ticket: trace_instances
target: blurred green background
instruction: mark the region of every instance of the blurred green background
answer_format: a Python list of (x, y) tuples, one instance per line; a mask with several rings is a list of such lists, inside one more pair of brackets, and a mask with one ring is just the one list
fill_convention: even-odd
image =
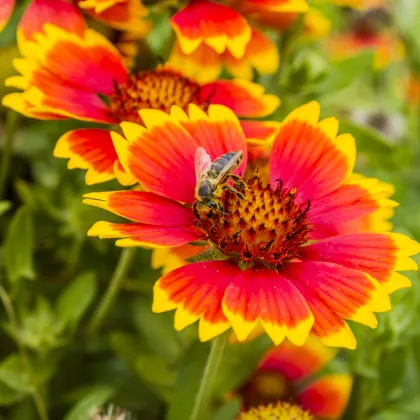
[[(0, 203), (0, 299), (0, 420), (38, 420), (34, 399), (41, 398), (48, 407), (51, 419), (75, 420), (88, 418), (91, 408), (112, 403), (128, 410), (138, 419), (184, 420), (192, 404), (209, 345), (198, 343), (195, 324), (179, 334), (173, 327), (173, 313), (155, 315), (150, 311), (152, 286), (161, 273), (150, 268), (150, 251), (137, 248), (129, 275), (99, 333), (87, 334), (86, 326), (112, 275), (121, 251), (111, 242), (87, 237), (86, 232), (95, 221), (110, 218), (104, 211), (80, 204), (82, 195), (87, 192), (122, 188), (114, 182), (92, 187), (85, 186), (83, 171), (66, 169), (66, 161), (53, 158), (52, 150), (60, 135), (83, 124), (75, 121), (39, 121), (27, 119), (0, 108), (0, 153), (4, 156), (7, 135), (13, 132), (11, 161), (5, 185), (4, 199)], [(295, 27), (281, 34), (271, 33), (279, 46), (281, 57), (280, 70), (273, 76), (255, 76), (270, 92), (280, 96), (283, 104), (270, 119), (279, 121), (294, 108), (315, 99), (320, 102), (323, 116), (336, 116), (341, 120), (340, 131), (353, 133), (358, 149), (357, 171), (391, 183), (396, 187), (395, 200), (400, 203), (394, 218), (395, 229), (420, 240), (420, 92), (415, 96), (408, 88), (409, 79), (420, 73), (420, 2), (416, 0), (393, 1), (387, 27), (405, 46), (404, 60), (391, 60), (384, 69), (373, 69), (374, 50), (359, 51), (339, 62), (333, 60), (328, 49), (328, 39), (304, 40)], [(420, 418), (420, 288), (418, 274), (409, 274), (414, 287), (396, 292), (392, 297), (393, 311), (379, 315), (379, 327), (375, 330), (351, 324), (358, 338), (358, 350), (341, 352), (327, 369), (353, 373), (358, 390), (364, 398), (365, 418), (373, 420), (414, 420)], [(217, 380), (217, 396), (222, 396), (237, 386), (252, 372), (261, 356), (271, 345), (266, 337), (248, 343), (228, 346)], [(139, 70), (149, 68), (168, 55), (173, 38), (165, 8), (157, 7), (152, 13), (155, 28), (141, 45), (136, 65)], [(11, 91), (3, 86), (4, 79), (14, 73), (11, 60), (19, 55), (15, 43), (16, 26), (26, 3), (20, 2), (7, 28), (0, 36), (0, 97)], [(332, 22), (332, 36), (350, 31), (351, 11), (324, 2), (316, 5)], [(215, 420), (233, 419), (240, 403), (234, 399), (220, 405)], [(355, 420), (351, 400), (346, 419)], [(106, 29), (91, 23), (106, 33)]]

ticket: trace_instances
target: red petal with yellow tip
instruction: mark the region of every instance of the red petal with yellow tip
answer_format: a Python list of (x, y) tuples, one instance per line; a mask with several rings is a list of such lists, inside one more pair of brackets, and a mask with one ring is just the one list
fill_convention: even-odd
[(261, 8), (267, 9), (271, 11), (284, 12), (296, 12), (301, 13), (306, 12), (309, 8), (308, 2), (305, 0), (247, 0), (250, 4), (254, 4)]
[(355, 151), (354, 141), (348, 140), (348, 145), (329, 135), (318, 125), (319, 107), (317, 103), (313, 102), (296, 110), (285, 120), (274, 141), (270, 161), (271, 182), (275, 186), (278, 179), (282, 179), (284, 187), (297, 189), (297, 197), (305, 203), (307, 198), (312, 201), (336, 190), (352, 170), (354, 165)]
[(25, 48), (23, 43), (34, 40), (33, 34), (38, 33), (42, 33), (45, 24), (52, 24), (78, 36), (83, 36), (87, 27), (84, 19), (81, 13), (76, 7), (66, 0), (33, 0), (26, 9), (18, 26), (18, 43), (20, 48)]
[[(116, 138), (114, 142), (123, 165), (140, 183), (153, 192), (183, 202), (192, 203), (195, 199), (196, 174), (194, 164), (195, 154), (198, 147), (203, 147), (213, 160), (221, 155), (230, 151), (243, 150), (246, 157), (246, 144), (236, 116), (227, 108), (213, 104), (209, 109), (209, 116), (194, 105), (189, 107), (189, 116), (178, 107), (171, 108), (176, 114), (169, 115), (161, 111), (149, 109), (140, 111), (142, 119), (148, 130), (131, 123), (123, 123), (122, 127), (128, 142), (121, 138)], [(162, 157), (162, 149), (170, 150), (172, 152)]]
[(113, 192), (97, 192), (89, 193), (84, 195), (84, 203), (101, 208), (121, 216), (140, 223), (161, 226), (191, 226), (195, 218), (193, 211), (177, 202), (150, 192), (138, 191), (115, 191)]
[(258, 73), (263, 74), (273, 74), (278, 70), (280, 59), (278, 49), (271, 39), (255, 28), (252, 29), (251, 39), (247, 45), (243, 56), (239, 58), (234, 56), (227, 50), (223, 55), (224, 62), (226, 67), (233, 76), (249, 80), (253, 79), (254, 74), (253, 69), (257, 70)]
[(132, 34), (139, 36), (145, 35), (150, 28), (150, 24), (141, 19), (149, 13), (140, 0), (132, 0), (106, 1), (97, 0), (93, 1), (82, 1), (78, 4), (85, 9), (92, 17), (108, 25), (117, 29), (128, 31)]
[(257, 146), (271, 146), (270, 142), (275, 138), (275, 135), (278, 131), (280, 127), (280, 123), (269, 121), (250, 121), (246, 120), (244, 121), (240, 121), (241, 126), (243, 130), (248, 143)]
[(190, 54), (203, 42), (210, 46), (219, 54), (223, 53), (227, 49), (236, 57), (242, 57), (244, 53), (246, 44), (249, 42), (251, 35), (251, 30), (245, 18), (234, 10), (221, 4), (206, 0), (191, 0), (187, 6), (173, 16), (171, 20), (171, 24), (177, 34), (180, 45), (185, 54)]
[(45, 35), (40, 35), (36, 37), (43, 57), (42, 61), (45, 69), (61, 77), (67, 84), (76, 86), (99, 94), (108, 95), (114, 91), (115, 85), (126, 82), (128, 77), (127, 71), (123, 65), (121, 56), (113, 45), (104, 37), (98, 33), (90, 30), (81, 38), (54, 26), (47, 25), (44, 29)]
[[(382, 286), (373, 278), (366, 273), (335, 264), (323, 262), (304, 262), (291, 263), (286, 268), (286, 275), (293, 280), (294, 284), (305, 297), (312, 310), (311, 304), (315, 301), (315, 306), (322, 307), (322, 311), (327, 318), (333, 314), (343, 319), (350, 319), (375, 328), (378, 324), (372, 312), (382, 312), (390, 309), (390, 303), (389, 298)], [(314, 312), (315, 320), (314, 326), (318, 323)], [(335, 317), (330, 319), (333, 321)]]
[(313, 318), (305, 299), (288, 279), (270, 269), (261, 267), (252, 267), (238, 274), (231, 282), (227, 288), (223, 300), (223, 311), (231, 323), (237, 337), (241, 341), (245, 340), (256, 326), (257, 321), (261, 321), (267, 333), (276, 345), (281, 343), (286, 336), (297, 345), (302, 345), (307, 338), (313, 322)]
[(308, 215), (310, 222), (315, 228), (312, 237), (318, 239), (329, 236), (329, 232), (335, 234), (335, 226), (341, 223), (362, 218), (376, 211), (380, 208), (380, 201), (376, 200), (367, 190), (357, 185), (350, 185), (346, 184), (341, 186), (335, 191), (324, 196), (311, 201), (311, 206)]
[(264, 88), (260, 85), (243, 80), (220, 80), (207, 84), (201, 87), (199, 96), (201, 100), (207, 99), (210, 103), (224, 105), (231, 109), (234, 113), (240, 117), (263, 117), (275, 111), (280, 104), (280, 100), (277, 96), (264, 93)]
[(335, 353), (331, 348), (325, 346), (319, 341), (312, 338), (308, 338), (304, 345), (300, 347), (294, 345), (287, 341), (272, 349), (264, 359), (258, 370), (263, 371), (278, 372), (289, 381), (300, 381), (319, 371), (334, 357)]
[(302, 407), (313, 415), (325, 419), (336, 419), (340, 418), (344, 411), (349, 400), (352, 383), (351, 375), (341, 374), (333, 374), (315, 380), (302, 391), (298, 394), (297, 401)]
[(240, 270), (236, 265), (226, 259), (222, 261), (207, 261), (187, 265), (170, 272), (158, 280), (154, 287), (153, 312), (161, 312), (177, 308), (175, 319), (175, 329), (180, 330), (200, 319), (200, 339), (204, 341), (228, 329), (230, 325), (223, 313), (221, 305), (226, 288), (232, 279)]
[(404, 235), (393, 233), (361, 233), (355, 234), (340, 235), (320, 241), (302, 248), (302, 257), (306, 259), (338, 263), (346, 267), (363, 271), (369, 274), (385, 286), (385, 289), (390, 292), (403, 287), (407, 287), (411, 284), (406, 278), (400, 275), (395, 276), (394, 270), (412, 270), (418, 268), (410, 256), (420, 252), (420, 245), (416, 242)]
[(194, 229), (190, 228), (174, 226), (158, 226), (136, 223), (127, 223), (123, 224), (100, 221), (94, 224), (88, 232), (88, 235), (98, 237), (102, 239), (107, 238), (119, 238), (115, 245), (126, 247), (136, 246), (147, 247), (167, 247), (180, 246), (192, 241), (199, 239), (199, 237)]
[(87, 169), (86, 178), (86, 183), (89, 185), (109, 180), (115, 178), (114, 169), (114, 165), (118, 158), (109, 131), (102, 129), (81, 129), (68, 132), (59, 139), (54, 150), (54, 156), (56, 157), (69, 159), (68, 166), (71, 169), (76, 168)]
[(2, 31), (7, 24), (13, 12), (15, 5), (15, 0), (2, 0), (2, 2), (0, 5), (0, 32)]

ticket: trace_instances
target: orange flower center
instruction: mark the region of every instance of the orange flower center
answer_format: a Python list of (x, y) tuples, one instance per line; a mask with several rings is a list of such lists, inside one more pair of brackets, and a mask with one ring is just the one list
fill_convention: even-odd
[(283, 402), (279, 403), (269, 404), (265, 406), (263, 405), (253, 408), (251, 410), (241, 413), (235, 420), (291, 420), (312, 420), (315, 418), (308, 412), (303, 410), (298, 406)]
[(144, 71), (130, 76), (128, 82), (120, 84), (115, 86), (115, 90), (110, 99), (110, 108), (115, 118), (118, 122), (127, 121), (142, 123), (141, 119), (138, 113), (139, 110), (150, 108), (169, 112), (173, 105), (177, 105), (184, 109), (187, 109), (188, 104), (193, 103), (205, 110), (208, 108), (208, 101), (200, 96), (200, 85), (172, 70), (162, 68), (150, 71)]
[(254, 407), (260, 404), (266, 404), (279, 401), (286, 401), (290, 402), (295, 401), (295, 392), (291, 383), (284, 378), (279, 372), (262, 371), (255, 374), (249, 382), (239, 391), (243, 401), (244, 408), (247, 409)]
[(224, 211), (216, 211), (199, 214), (200, 218), (198, 226), (205, 231), (207, 238), (225, 254), (238, 255), (242, 261), (251, 262), (259, 260), (272, 265), (278, 265), (287, 260), (295, 258), (300, 246), (307, 242), (310, 229), (308, 225), (306, 216), (309, 206), (302, 210), (295, 202), (295, 192), (283, 190), (281, 181), (274, 191), (270, 185), (263, 184), (259, 176), (253, 176), (247, 183), (247, 188), (244, 192), (244, 198), (240, 198), (230, 191), (225, 191), (222, 196)]

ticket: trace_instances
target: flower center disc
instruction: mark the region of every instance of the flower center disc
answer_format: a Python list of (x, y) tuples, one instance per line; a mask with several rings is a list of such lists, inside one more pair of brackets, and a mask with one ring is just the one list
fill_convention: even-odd
[(207, 238), (225, 254), (237, 254), (242, 261), (250, 262), (258, 260), (274, 265), (280, 264), (285, 260), (296, 258), (299, 247), (307, 242), (310, 229), (308, 225), (306, 215), (309, 205), (304, 210), (296, 204), (294, 191), (286, 192), (282, 187), (281, 182), (274, 191), (270, 185), (263, 185), (259, 177), (254, 175), (247, 183), (247, 188), (244, 192), (245, 197), (241, 199), (229, 191), (225, 191), (222, 197), (224, 212), (216, 211), (200, 215), (198, 226), (205, 231)]
[(200, 97), (200, 85), (172, 70), (162, 68), (150, 71), (144, 71), (130, 76), (127, 82), (115, 86), (115, 90), (110, 99), (110, 106), (115, 118), (118, 122), (127, 121), (142, 123), (141, 119), (138, 113), (139, 110), (150, 108), (169, 112), (173, 104), (185, 109), (191, 102), (206, 110), (208, 106), (208, 101)]

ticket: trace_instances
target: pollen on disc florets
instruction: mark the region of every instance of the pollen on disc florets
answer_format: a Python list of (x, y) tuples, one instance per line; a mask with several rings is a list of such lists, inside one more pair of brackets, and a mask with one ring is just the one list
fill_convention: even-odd
[(313, 420), (314, 418), (311, 414), (306, 411), (295, 405), (283, 402), (279, 402), (275, 404), (262, 405), (258, 406), (240, 414), (235, 420)]
[(244, 192), (244, 198), (240, 198), (230, 191), (225, 191), (222, 197), (224, 211), (215, 211), (201, 216), (198, 226), (203, 229), (208, 239), (222, 252), (229, 255), (238, 255), (241, 260), (247, 262), (261, 261), (273, 265), (280, 265), (283, 261), (295, 258), (300, 246), (307, 242), (310, 228), (307, 222), (306, 214), (309, 208), (309, 204), (303, 209), (295, 201), (295, 191), (285, 191), (280, 181), (276, 189), (272, 189), (270, 185), (265, 185), (257, 175), (247, 181), (247, 187)]
[(205, 111), (208, 107), (208, 101), (200, 95), (200, 85), (193, 81), (172, 70), (164, 68), (154, 70), (141, 72), (130, 76), (127, 82), (115, 86), (114, 94), (110, 98), (110, 104), (111, 110), (117, 122), (126, 121), (141, 123), (141, 119), (138, 110), (150, 108), (169, 112), (173, 104), (177, 105), (184, 109), (191, 103), (196, 104)]

